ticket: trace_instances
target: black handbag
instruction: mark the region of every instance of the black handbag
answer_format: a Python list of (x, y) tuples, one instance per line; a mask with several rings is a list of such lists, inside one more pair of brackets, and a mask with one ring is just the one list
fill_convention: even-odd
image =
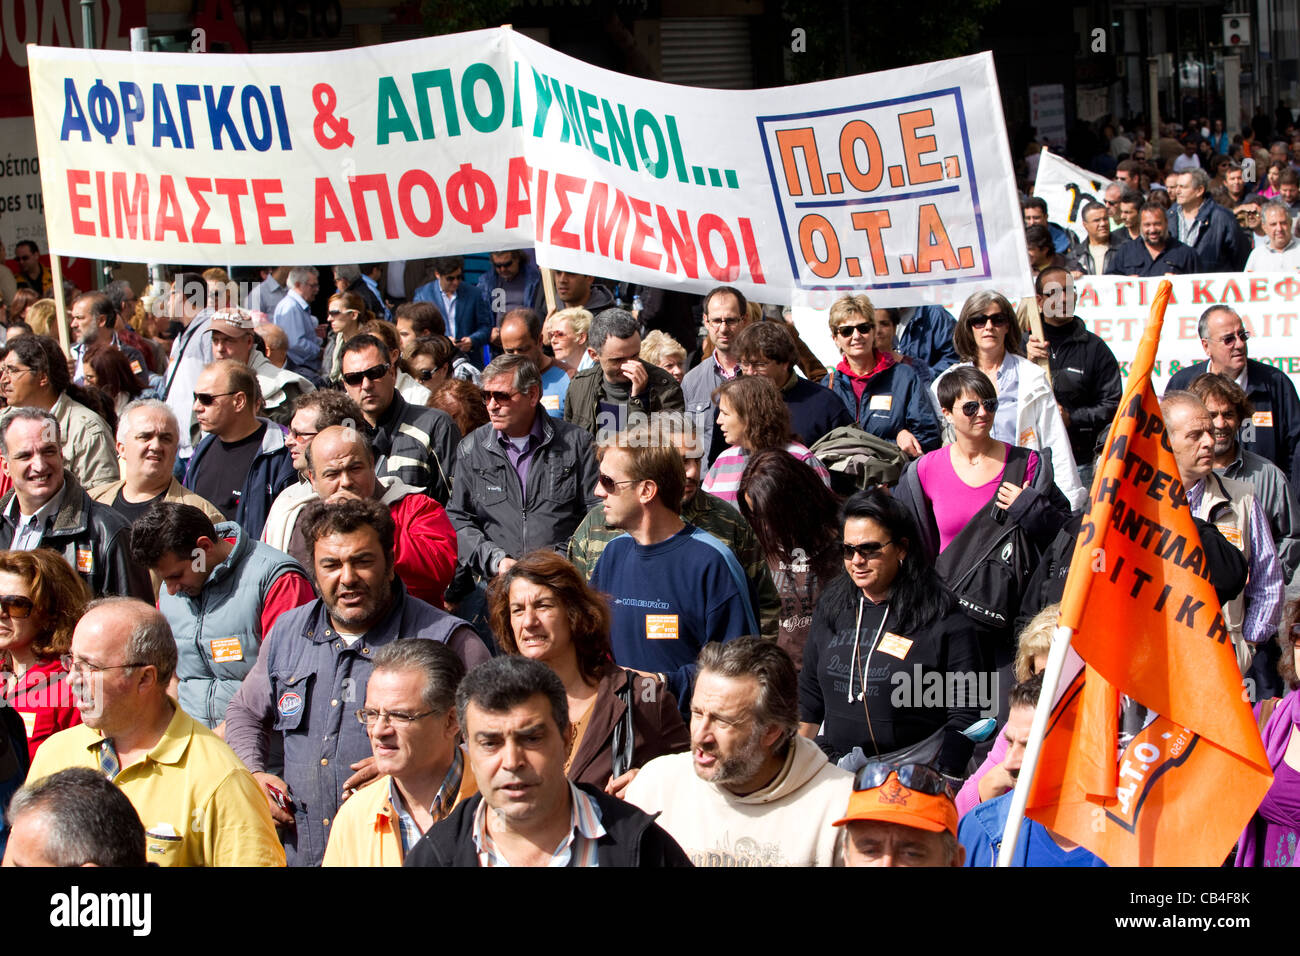
[[(1019, 609), (1024, 591), (1038, 559), (1038, 552), (1024, 529), (1009, 519), (1007, 511), (998, 505), (995, 496), (991, 505), (982, 508), (940, 554), (935, 563), (936, 572), (953, 593), (964, 613), (976, 623), (988, 628), (1003, 630), (1011, 628)], [(1010, 445), (1002, 481), (1023, 485), (1029, 459), (1029, 451)]]
[(634, 767), (635, 736), (634, 719), (634, 702), (636, 673), (625, 670), (627, 680), (617, 695), (624, 705), (625, 709), (623, 715), (614, 727), (612, 745), (612, 775), (615, 780)]

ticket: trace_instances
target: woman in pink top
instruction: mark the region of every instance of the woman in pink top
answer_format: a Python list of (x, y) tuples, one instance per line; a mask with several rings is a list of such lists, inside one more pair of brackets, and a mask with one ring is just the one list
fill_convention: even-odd
[(830, 487), (829, 472), (807, 447), (792, 440), (789, 411), (776, 386), (764, 376), (738, 376), (719, 387), (712, 396), (718, 407), (718, 425), (729, 447), (717, 458), (706, 474), (701, 486), (702, 490), (733, 504), (737, 502), (741, 478), (750, 455), (765, 450), (783, 450), (813, 469), (826, 486)]

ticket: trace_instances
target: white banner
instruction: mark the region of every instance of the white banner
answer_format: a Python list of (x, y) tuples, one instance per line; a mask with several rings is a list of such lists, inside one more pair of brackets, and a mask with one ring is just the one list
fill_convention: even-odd
[(881, 305), (938, 302), (992, 284), (1028, 291), (1030, 280), (998, 89), (990, 53), (786, 89), (743, 91), (690, 89), (623, 76), (571, 59), (508, 29), (499, 29), (334, 52), (290, 55), (138, 54), (31, 47), (29, 58), (50, 243), (61, 252), (106, 259), (255, 265), (367, 262), (535, 245), (542, 265), (659, 286), (703, 291), (725, 281), (762, 302), (790, 302), (796, 293), (825, 288), (867, 290)]
[(1082, 207), (1091, 200), (1104, 204), (1104, 193), (1111, 181), (1069, 162), (1044, 148), (1040, 153), (1033, 195), (1047, 202), (1049, 221), (1072, 231), (1081, 239), (1084, 233), (1081, 216)]
[[(1111, 348), (1126, 379), (1148, 316), (1150, 304), (1161, 281), (1166, 278), (1173, 284), (1159, 348), (1152, 373), (1153, 388), (1161, 395), (1177, 370), (1206, 358), (1196, 329), (1200, 315), (1210, 306), (1223, 303), (1239, 314), (1249, 335), (1248, 357), (1280, 368), (1300, 390), (1300, 275), (1293, 273), (1214, 273), (1145, 279), (1114, 276), (1085, 276), (1075, 280), (1077, 298), (1076, 315)], [(795, 308), (793, 317), (802, 336), (827, 368), (840, 360), (826, 325), (829, 302), (822, 308)], [(946, 306), (955, 317), (960, 314), (961, 301)]]

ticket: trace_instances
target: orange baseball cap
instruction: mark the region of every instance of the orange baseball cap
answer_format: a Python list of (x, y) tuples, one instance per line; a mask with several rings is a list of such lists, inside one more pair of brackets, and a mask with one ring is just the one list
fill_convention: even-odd
[(955, 804), (947, 795), (933, 795), (905, 787), (900, 783), (896, 772), (891, 772), (883, 784), (877, 787), (853, 792), (844, 816), (832, 825), (839, 826), (858, 820), (866, 820), (895, 823), (932, 832), (948, 831), (956, 837), (958, 825), (958, 816)]

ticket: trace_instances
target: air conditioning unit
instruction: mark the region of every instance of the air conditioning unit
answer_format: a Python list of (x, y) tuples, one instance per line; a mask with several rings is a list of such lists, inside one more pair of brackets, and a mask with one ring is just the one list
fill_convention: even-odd
[(1224, 14), (1222, 18), (1223, 30), (1223, 45), (1228, 48), (1246, 47), (1251, 44), (1251, 17), (1247, 14)]

